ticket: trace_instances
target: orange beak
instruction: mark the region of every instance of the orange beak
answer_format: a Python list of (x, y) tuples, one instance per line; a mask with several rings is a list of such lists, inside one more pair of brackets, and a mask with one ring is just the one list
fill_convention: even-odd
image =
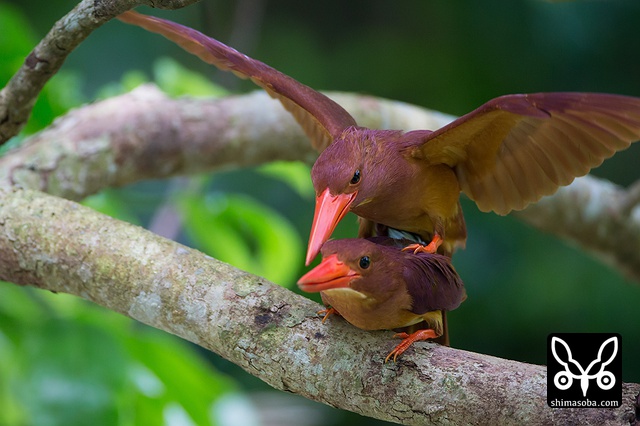
[(319, 252), (323, 244), (328, 240), (338, 223), (346, 214), (357, 193), (331, 195), (327, 187), (316, 199), (316, 203), (314, 217), (311, 230), (306, 260), (305, 264), (309, 265)]
[(349, 282), (354, 279), (361, 276), (338, 259), (337, 254), (333, 254), (324, 258), (320, 264), (299, 279), (298, 285), (303, 291), (310, 292), (318, 292), (333, 289), (349, 287)]

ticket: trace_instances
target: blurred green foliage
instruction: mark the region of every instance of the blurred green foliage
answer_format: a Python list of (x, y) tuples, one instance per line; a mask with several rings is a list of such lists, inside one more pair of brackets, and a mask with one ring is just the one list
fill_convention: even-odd
[[(4, 2), (0, 2), (0, 61), (0, 82), (3, 86), (19, 67), (38, 40), (37, 36), (28, 21), (26, 16), (20, 9)], [(64, 70), (53, 77), (50, 83), (43, 90), (34, 107), (33, 114), (26, 127), (25, 132), (30, 133), (40, 129), (51, 122), (53, 118), (62, 114), (72, 107), (82, 102), (86, 99), (81, 93), (80, 78), (76, 72), (71, 70)]]
[(203, 197), (201, 192), (190, 192), (180, 197), (180, 209), (188, 236), (199, 248), (220, 260), (231, 263), (240, 268), (264, 277), (275, 282), (294, 283), (302, 257), (303, 247), (299, 236), (290, 224), (275, 211), (249, 197), (236, 194), (210, 193)]
[(221, 396), (237, 392), (234, 380), (215, 371), (209, 364), (182, 341), (71, 296), (53, 294), (4, 284), (0, 289), (0, 400), (0, 425), (86, 425), (89, 418), (94, 425), (172, 424), (171, 417), (181, 415), (198, 424), (215, 424), (211, 409)]
[[(460, 0), (407, 1), (397, 4), (381, 0), (329, 1), (303, 4), (293, 0), (264, 3), (262, 7), (238, 12), (244, 2), (205, 1), (177, 12), (142, 10), (199, 28), (315, 88), (361, 92), (405, 101), (459, 115), (494, 97), (508, 93), (543, 91), (596, 91), (640, 96), (640, 56), (635, 54), (640, 38), (640, 4), (637, 0), (552, 2), (536, 0), (485, 0), (479, 3)], [(178, 340), (76, 299), (0, 284), (0, 425), (53, 424), (141, 424), (216, 423), (214, 403), (228, 393), (264, 390), (266, 386), (217, 356), (195, 351)], [(467, 287), (469, 299), (449, 317), (453, 346), (542, 365), (546, 362), (546, 336), (551, 332), (619, 332), (623, 338), (623, 380), (640, 382), (640, 335), (637, 318), (640, 287), (591, 257), (511, 218), (479, 213), (474, 204), (463, 199), (469, 233), (468, 246), (453, 259)], [(84, 203), (108, 214), (144, 226), (157, 226), (158, 211), (170, 205), (176, 239), (290, 288), (304, 271), (302, 256), (313, 213), (313, 197), (308, 164), (276, 164), (168, 182), (142, 182), (123, 189), (110, 189), (89, 198)], [(221, 83), (234, 92), (256, 89), (251, 83), (213, 69), (156, 35), (114, 21), (97, 30), (69, 57), (62, 71), (46, 85), (24, 134), (38, 130), (75, 105), (124, 92), (152, 80), (170, 95), (222, 96)], [(71, 0), (46, 3), (41, 0), (0, 1), (0, 85), (7, 81), (39, 38), (77, 2)], [(608, 161), (593, 173), (623, 185), (638, 180), (639, 144)], [(333, 412), (333, 417), (324, 417), (319, 424), (381, 424), (349, 414)], [(339, 226), (334, 238), (353, 237), (356, 232), (355, 218), (351, 214)]]

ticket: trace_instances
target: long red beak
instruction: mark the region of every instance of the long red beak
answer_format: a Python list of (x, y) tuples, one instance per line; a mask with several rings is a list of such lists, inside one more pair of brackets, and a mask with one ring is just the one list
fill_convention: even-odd
[(318, 292), (332, 289), (349, 287), (349, 282), (361, 275), (354, 271), (345, 264), (339, 260), (335, 253), (324, 258), (320, 264), (299, 279), (298, 285), (303, 291), (310, 292)]
[(316, 203), (314, 217), (311, 230), (305, 265), (309, 265), (319, 252), (323, 244), (328, 240), (338, 223), (346, 214), (357, 193), (331, 195), (327, 187), (316, 199)]

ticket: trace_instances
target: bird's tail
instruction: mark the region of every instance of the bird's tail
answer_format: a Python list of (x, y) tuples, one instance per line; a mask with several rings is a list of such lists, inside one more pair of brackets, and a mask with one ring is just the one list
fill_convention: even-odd
[(442, 320), (442, 335), (436, 339), (433, 339), (433, 341), (442, 345), (446, 346), (450, 346), (450, 342), (449, 337), (447, 319), (446, 312), (445, 310), (441, 310)]

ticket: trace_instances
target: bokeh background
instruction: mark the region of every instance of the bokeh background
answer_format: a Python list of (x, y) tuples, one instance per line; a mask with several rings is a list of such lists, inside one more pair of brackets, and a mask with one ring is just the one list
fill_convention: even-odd
[[(159, 15), (199, 29), (317, 89), (357, 92), (400, 100), (460, 116), (499, 94), (543, 91), (594, 91), (640, 96), (640, 3), (636, 0), (547, 2), (542, 0), (411, 0), (395, 3), (379, 0), (305, 2), (252, 0), (223, 1), (205, 0), (188, 8), (171, 12), (140, 8), (141, 12)], [(305, 425), (386, 424), (278, 392), (214, 354), (73, 297), (0, 283), (0, 425), (124, 425), (142, 424)], [(586, 254), (513, 218), (480, 213), (471, 201), (463, 200), (469, 232), (468, 248), (455, 254), (454, 262), (467, 287), (468, 300), (448, 317), (454, 347), (531, 363), (546, 364), (546, 336), (552, 332), (616, 332), (622, 334), (623, 380), (640, 383), (640, 343), (639, 318), (640, 286)], [(84, 203), (109, 214), (149, 228), (297, 291), (294, 283), (304, 271), (303, 256), (313, 212), (313, 194), (307, 164), (285, 163), (209, 175), (145, 182), (96, 194)], [(25, 134), (36, 131), (70, 108), (129, 90), (151, 80), (173, 96), (214, 96), (255, 90), (254, 86), (200, 62), (160, 37), (114, 21), (97, 30), (69, 57), (62, 70), (44, 89)], [(0, 82), (3, 86), (34, 45), (77, 2), (70, 0), (0, 0)], [(640, 178), (640, 143), (608, 161), (593, 173), (625, 186)], [(348, 238), (356, 234), (355, 216), (348, 215), (334, 235)]]

